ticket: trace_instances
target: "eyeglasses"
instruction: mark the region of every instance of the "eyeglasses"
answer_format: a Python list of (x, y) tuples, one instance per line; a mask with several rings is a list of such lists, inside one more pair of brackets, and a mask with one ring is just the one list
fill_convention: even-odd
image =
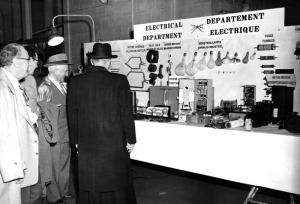
[(38, 62), (39, 60), (35, 57), (29, 57), (29, 60), (30, 58), (33, 62), (34, 61)]
[(29, 58), (22, 58), (20, 57), (15, 59), (21, 59), (29, 61), (31, 59)]

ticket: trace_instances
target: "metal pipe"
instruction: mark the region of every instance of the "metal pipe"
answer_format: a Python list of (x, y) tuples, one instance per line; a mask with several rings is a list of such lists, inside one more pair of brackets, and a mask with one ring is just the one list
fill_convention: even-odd
[[(42, 33), (44, 33), (48, 31), (51, 31), (52, 27), (49, 27), (42, 29), (32, 33), (32, 35), (36, 35)], [(63, 23), (59, 23), (61, 24), (58, 24), (54, 27), (58, 28), (56, 27), (62, 27), (63, 25)]]
[(92, 25), (92, 39), (94, 43), (95, 41), (95, 26), (93, 18), (89, 15), (83, 14), (60, 14), (55, 16), (54, 16), (52, 20), (52, 26), (55, 27), (55, 19), (59, 17), (87, 17), (91, 19)]

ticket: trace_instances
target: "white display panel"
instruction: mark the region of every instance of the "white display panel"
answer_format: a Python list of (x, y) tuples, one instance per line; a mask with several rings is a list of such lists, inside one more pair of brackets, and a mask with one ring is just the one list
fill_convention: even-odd
[(264, 187), (296, 194), (300, 194), (300, 136), (290, 135), (284, 130), (276, 130), (279, 134), (218, 129), (208, 128), (176, 124), (141, 121), (136, 121), (137, 143), (134, 150), (131, 154), (132, 159), (149, 163), (173, 168), (232, 181), (251, 185)]

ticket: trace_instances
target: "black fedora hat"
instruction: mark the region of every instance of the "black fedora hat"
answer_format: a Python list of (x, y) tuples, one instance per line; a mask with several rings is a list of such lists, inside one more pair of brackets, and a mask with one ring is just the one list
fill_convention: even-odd
[(58, 65), (72, 65), (72, 64), (68, 62), (68, 58), (66, 54), (64, 53), (58, 53), (60, 54), (56, 54), (49, 57), (46, 63), (47, 64), (42, 65), (45, 67), (53, 66)]
[(93, 51), (88, 53), (87, 54), (88, 57), (96, 59), (105, 59), (115, 58), (119, 57), (116, 55), (112, 55), (111, 46), (110, 44), (106, 43), (95, 43), (93, 46)]

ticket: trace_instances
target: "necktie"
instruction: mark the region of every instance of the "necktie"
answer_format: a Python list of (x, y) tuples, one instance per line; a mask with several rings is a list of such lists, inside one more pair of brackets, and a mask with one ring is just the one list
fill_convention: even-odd
[(64, 83), (62, 82), (60, 83), (61, 89), (63, 94), (66, 95), (67, 91), (66, 93), (66, 88)]
[(28, 97), (24, 88), (21, 84), (19, 87), (21, 89), (25, 102), (26, 105), (29, 105), (29, 97)]

